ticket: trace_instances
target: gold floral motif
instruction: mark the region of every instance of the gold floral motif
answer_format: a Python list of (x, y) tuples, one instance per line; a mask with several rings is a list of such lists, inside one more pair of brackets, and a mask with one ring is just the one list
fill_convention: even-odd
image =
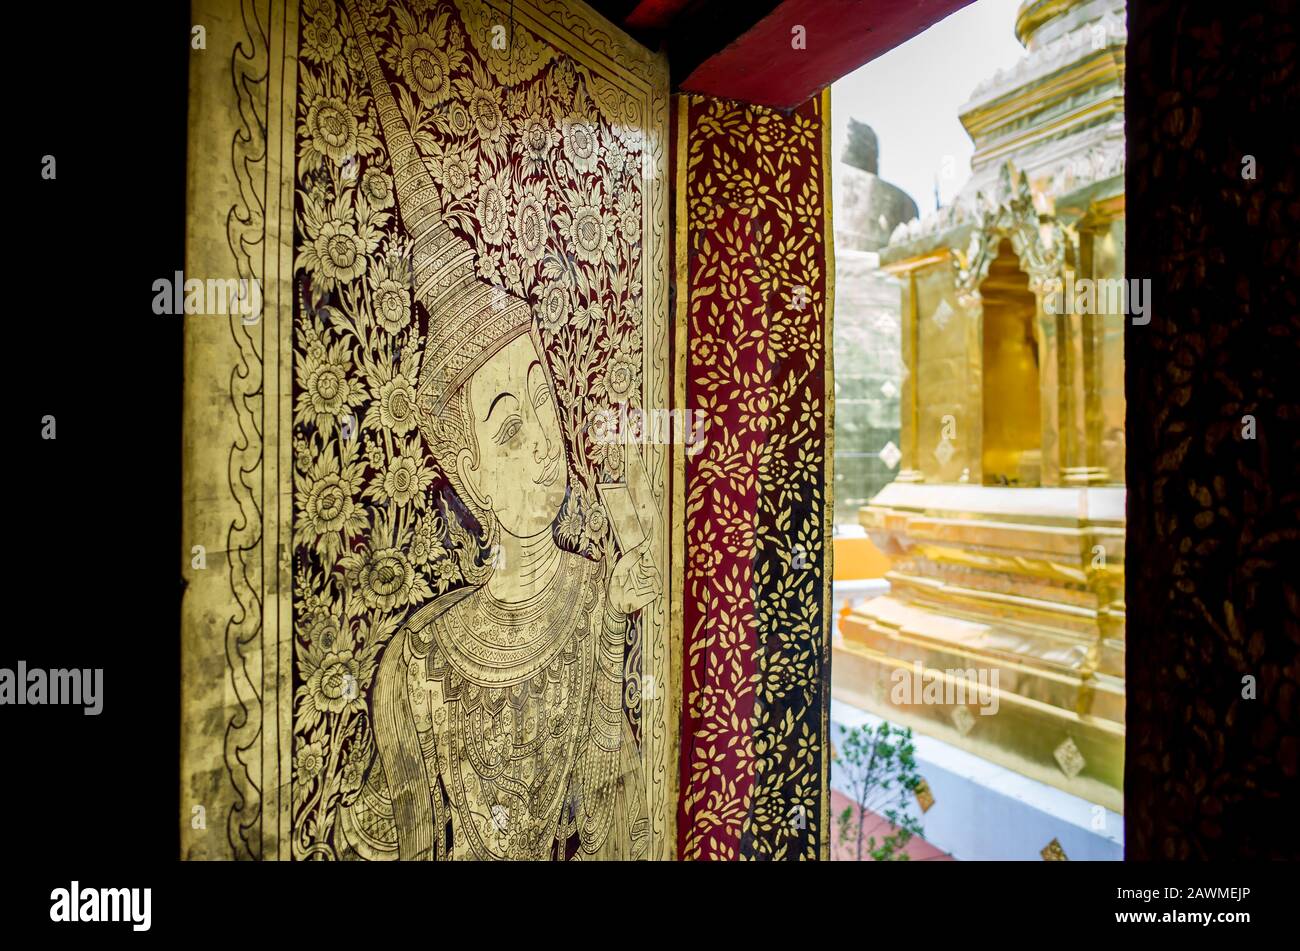
[[(404, 710), (420, 723), (421, 710), (437, 709), (439, 722), (429, 725), (444, 758), (428, 763), (432, 812), (425, 831), (396, 827), (405, 855), (564, 857), (568, 836), (594, 854), (608, 833), (614, 776), (623, 795), (643, 798), (634, 737), (599, 725), (624, 710), (596, 714), (592, 692), (622, 698), (626, 658), (592, 654), (612, 628), (600, 625), (604, 593), (619, 566), (591, 575), (572, 563), (613, 564), (615, 543), (595, 485), (616, 478), (620, 462), (580, 425), (593, 414), (643, 402), (641, 198), (646, 164), (592, 97), (590, 72), (512, 23), (512, 54), (501, 57), (479, 4), (315, 2), (305, 29), (299, 96), (298, 228), (295, 264), (304, 291), (296, 324), (295, 540), (301, 546), (295, 578), (299, 626), (293, 842), (297, 856), (333, 856), (345, 848), (382, 858), (398, 844), (382, 821), (383, 781), (384, 736), (368, 715), (383, 669), (402, 677), (399, 651), (421, 650), (411, 611), (426, 619), (452, 671), (428, 699), (413, 688)], [(555, 455), (557, 537), (569, 549), (549, 600), (563, 615), (519, 619), (490, 607), (476, 532), (496, 523), (488, 499), (479, 499), (452, 461), (471, 374), (519, 348), (512, 341), (530, 325), (526, 297), (538, 305), (531, 353), (545, 354), (542, 386), (569, 451)], [(563, 700), (542, 679), (534, 717), (567, 710), (534, 741), (509, 733), (511, 720), (486, 722), (473, 710), (483, 689), (494, 718), (507, 697), (487, 684), (514, 684), (510, 658), (555, 647)], [(646, 822), (633, 799), (618, 808), (623, 821)], [(559, 819), (564, 790), (574, 790), (570, 827)], [(640, 663), (639, 626), (634, 625), (630, 663)], [(458, 837), (449, 852), (439, 838), (444, 824)], [(574, 570), (592, 597), (575, 598)], [(589, 719), (597, 747), (584, 753)], [(513, 748), (531, 751), (505, 766)], [(327, 626), (328, 647), (313, 634)]]
[(827, 853), (826, 742), (828, 532), (829, 385), (829, 260), (825, 148), (827, 99), (816, 99), (789, 116), (763, 108), (693, 97), (681, 99), (679, 138), (685, 254), (682, 259), (690, 294), (684, 309), (687, 399), (711, 419), (708, 442), (688, 471), (686, 495), (686, 610), (684, 687), (688, 726), (683, 736), (688, 780), (683, 792), (683, 858), (822, 858)]

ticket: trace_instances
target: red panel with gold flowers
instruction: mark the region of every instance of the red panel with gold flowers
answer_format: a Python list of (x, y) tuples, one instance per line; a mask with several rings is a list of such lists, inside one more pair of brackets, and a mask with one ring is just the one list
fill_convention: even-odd
[(687, 859), (813, 859), (825, 857), (828, 834), (826, 718), (829, 699), (829, 612), (830, 298), (826, 148), (829, 97), (824, 93), (790, 113), (700, 97), (682, 97), (678, 103), (679, 216), (685, 332), (686, 405), (705, 414), (707, 439), (686, 457), (683, 707), (679, 848)]

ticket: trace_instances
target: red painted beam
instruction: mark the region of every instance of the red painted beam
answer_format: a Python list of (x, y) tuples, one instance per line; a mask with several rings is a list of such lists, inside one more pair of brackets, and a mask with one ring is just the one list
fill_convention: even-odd
[(686, 7), (692, 0), (641, 0), (623, 22), (625, 28), (647, 30), (666, 30), (679, 13)]
[[(786, 0), (770, 14), (728, 46), (704, 61), (679, 86), (684, 91), (787, 109), (798, 106), (827, 85), (919, 33), (973, 0)], [(793, 48), (792, 43), (797, 26), (803, 27), (806, 49)]]

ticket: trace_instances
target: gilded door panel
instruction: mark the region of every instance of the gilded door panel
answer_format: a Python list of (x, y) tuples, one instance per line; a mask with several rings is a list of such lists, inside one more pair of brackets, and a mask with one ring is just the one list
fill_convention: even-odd
[(510, 12), (471, 2), (201, 0), (194, 17), (207, 26), (209, 53), (192, 66), (188, 271), (260, 281), (262, 317), (192, 325), (187, 344), (185, 539), (216, 557), (189, 573), (183, 621), (183, 800), (209, 818), (185, 831), (186, 856), (289, 859), (666, 858), (675, 854), (677, 657), (671, 647), (669, 446), (618, 431), (628, 411), (667, 409), (666, 65), (579, 3), (517, 0)]

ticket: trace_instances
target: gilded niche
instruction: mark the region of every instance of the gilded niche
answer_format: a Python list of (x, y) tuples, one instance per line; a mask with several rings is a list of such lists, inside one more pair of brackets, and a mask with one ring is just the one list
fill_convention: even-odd
[(652, 812), (663, 798), (646, 755), (653, 703), (663, 724), (666, 595), (664, 449), (610, 438), (592, 423), (610, 409), (656, 405), (666, 381), (653, 366), (665, 331), (656, 288), (649, 292), (647, 183), (659, 170), (640, 101), (519, 22), (509, 22), (478, 4), (304, 0), (300, 20), (294, 186), (293, 449), (294, 641), (292, 853), (296, 858), (637, 858), (655, 855)]

